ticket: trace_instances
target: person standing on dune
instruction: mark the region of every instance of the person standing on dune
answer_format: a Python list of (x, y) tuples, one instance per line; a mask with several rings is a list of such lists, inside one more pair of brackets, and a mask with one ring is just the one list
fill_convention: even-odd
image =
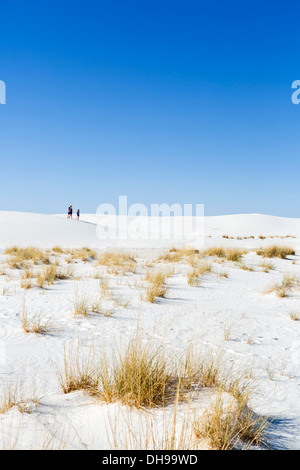
[(68, 211), (68, 216), (67, 217), (72, 219), (72, 215), (73, 209), (72, 211), (72, 206), (73, 205), (69, 206)]
[(77, 213), (77, 220), (79, 220), (80, 215), (80, 211), (78, 208)]

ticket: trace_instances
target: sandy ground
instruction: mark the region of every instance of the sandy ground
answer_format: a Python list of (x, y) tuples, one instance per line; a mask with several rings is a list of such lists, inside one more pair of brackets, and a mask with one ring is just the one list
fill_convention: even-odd
[[(274, 293), (265, 294), (266, 289), (275, 282), (280, 282), (286, 273), (300, 277), (300, 219), (287, 219), (257, 214), (205, 217), (203, 237), (198, 237), (199, 248), (218, 245), (245, 248), (249, 252), (243, 256), (242, 265), (252, 270), (241, 269), (241, 264), (212, 258), (212, 272), (204, 274), (198, 287), (190, 287), (187, 282), (187, 274), (190, 268), (186, 263), (159, 263), (160, 268), (173, 271), (166, 281), (168, 289), (166, 296), (154, 303), (145, 302), (145, 264), (157, 259), (173, 242), (146, 240), (100, 240), (97, 235), (97, 223), (103, 223), (93, 214), (83, 214), (80, 221), (68, 220), (64, 214), (55, 216), (25, 213), (0, 212), (0, 258), (2, 273), (0, 277), (0, 386), (3, 395), (7, 384), (22, 380), (25, 396), (39, 395), (38, 403), (27, 403), (25, 411), (16, 405), (0, 416), (0, 446), (4, 448), (40, 448), (103, 449), (135, 447), (144, 448), (152, 424), (158, 449), (163, 430), (173, 418), (173, 408), (142, 413), (122, 407), (117, 403), (106, 405), (79, 392), (64, 395), (59, 385), (57, 371), (62, 368), (65, 345), (73, 347), (79, 337), (82, 348), (87, 350), (93, 342), (98, 350), (108, 350), (134, 333), (138, 323), (145, 338), (154, 338), (179, 358), (190, 344), (211, 348), (221, 353), (226, 362), (255, 380), (257, 391), (251, 405), (255, 412), (274, 417), (271, 440), (272, 448), (300, 449), (300, 321), (292, 321), (291, 314), (300, 314), (300, 291), (296, 289), (282, 299)], [(110, 247), (130, 250), (137, 262), (135, 270), (123, 274), (107, 273), (106, 267), (98, 265), (96, 260), (67, 262), (68, 254), (55, 255), (61, 267), (72, 266), (72, 278), (58, 281), (42, 289), (34, 285), (26, 290), (21, 287), (21, 270), (8, 267), (4, 249), (15, 244), (20, 246), (35, 245), (47, 250), (56, 245), (66, 248), (87, 246), (101, 252)], [(85, 316), (73, 316), (74, 297), (85, 295), (91, 300), (98, 300), (100, 291), (99, 284), (101, 277), (108, 278), (112, 299), (102, 301), (102, 313)], [(262, 258), (255, 253), (255, 248), (275, 244), (294, 247), (297, 254), (286, 259), (271, 258), (273, 269), (265, 273), (261, 267)], [(45, 335), (26, 334), (22, 328), (22, 312), (25, 308), (29, 316), (42, 314), (55, 325), (54, 331)], [(212, 397), (204, 390), (188, 405), (180, 405), (178, 412), (179, 427), (183, 418), (206, 408)], [(149, 229), (146, 221), (142, 221), (144, 233)], [(105, 223), (113, 227), (114, 220)]]

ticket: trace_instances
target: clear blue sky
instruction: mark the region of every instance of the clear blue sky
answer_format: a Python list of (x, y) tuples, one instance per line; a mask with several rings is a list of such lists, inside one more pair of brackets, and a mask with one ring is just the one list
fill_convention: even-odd
[(116, 0), (106, 1), (11, 1), (1, 2), (0, 53), (0, 79), (6, 82), (7, 105), (0, 105), (0, 155), (1, 159), (0, 210), (9, 210), (51, 213), (65, 212), (69, 203), (83, 212), (94, 212), (100, 203), (117, 203), (119, 195), (127, 195), (129, 204), (138, 203), (204, 203), (206, 215), (255, 212), (300, 218), (300, 107), (291, 103), (291, 83), (300, 78), (299, 39), (299, 1)]

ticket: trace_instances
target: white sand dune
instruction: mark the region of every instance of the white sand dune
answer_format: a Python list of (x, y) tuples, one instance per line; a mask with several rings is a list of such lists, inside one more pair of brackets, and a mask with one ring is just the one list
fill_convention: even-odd
[[(24, 246), (30, 244), (45, 247), (51, 247), (57, 244), (68, 247), (83, 246), (100, 247), (122, 245), (136, 246), (153, 245), (157, 246), (170, 244), (172, 240), (168, 240), (168, 233), (174, 233), (175, 237), (179, 238), (183, 227), (182, 218), (151, 218), (139, 217), (135, 219), (131, 218), (126, 219), (129, 237), (126, 237), (126, 232), (115, 230), (116, 239), (110, 238), (101, 239), (98, 235), (104, 232), (104, 226), (111, 230), (116, 227), (124, 227), (124, 217), (101, 216), (94, 214), (82, 214), (80, 221), (67, 219), (66, 215), (62, 214), (56, 215), (1, 211), (0, 216), (0, 247), (16, 244)], [(237, 214), (239, 215), (211, 216), (198, 219), (198, 226), (199, 230), (198, 237), (194, 243), (201, 244), (204, 234), (204, 239), (209, 242), (208, 238), (219, 239), (224, 235), (233, 237), (266, 236), (286, 237), (288, 235), (300, 240), (300, 219), (287, 218), (256, 214)], [(137, 226), (139, 231), (142, 235), (139, 240), (136, 240)], [(168, 232), (169, 222), (174, 232)]]
[[(57, 366), (63, 364), (64, 346), (74, 345), (74, 338), (81, 337), (83, 350), (87, 350), (92, 343), (99, 352), (105, 347), (111, 347), (134, 332), (137, 324), (147, 339), (153, 337), (179, 358), (191, 343), (222, 352), (222, 357), (253, 379), (257, 388), (257, 394), (250, 405), (259, 414), (275, 416), (272, 443), (273, 448), (300, 449), (300, 321), (292, 321), (291, 314), (300, 315), (300, 295), (297, 289), (281, 299), (273, 293), (265, 294), (266, 289), (276, 282), (281, 282), (285, 273), (300, 278), (300, 219), (285, 218), (256, 214), (246, 214), (204, 217), (204, 245), (230, 245), (250, 248), (242, 264), (211, 258), (212, 270), (203, 276), (199, 287), (191, 287), (187, 282), (187, 274), (191, 267), (185, 262), (175, 263), (174, 272), (166, 281), (168, 289), (166, 297), (153, 304), (145, 301), (147, 266), (151, 264), (165, 244), (173, 245), (171, 240), (151, 240), (151, 235), (158, 233), (159, 221), (140, 218), (138, 222), (141, 233), (150, 235), (143, 240), (124, 240), (124, 231), (122, 240), (101, 240), (98, 236), (98, 227), (115, 227), (116, 219), (83, 213), (80, 221), (67, 219), (66, 214), (52, 215), (12, 212), (0, 212), (0, 386), (0, 398), (5, 385), (25, 373), (26, 383), (37, 382), (42, 398), (31, 414), (21, 413), (16, 406), (0, 416), (0, 447), (41, 448), (49, 441), (54, 448), (81, 449), (108, 449), (113, 447), (115, 438), (124, 443), (128, 435), (128, 419), (136, 437), (140, 428), (152, 430), (144, 415), (127, 410), (116, 403), (109, 405), (100, 403), (80, 392), (63, 395), (57, 376)], [(32, 287), (25, 291), (21, 284), (23, 270), (10, 267), (3, 249), (14, 244), (21, 246), (32, 245), (48, 249), (58, 244), (63, 248), (87, 246), (97, 248), (130, 246), (137, 260), (137, 271), (117, 274), (108, 272), (106, 267), (98, 264), (97, 260), (68, 260), (69, 253), (51, 255), (61, 268), (71, 267), (74, 272), (70, 279), (58, 280), (42, 289), (32, 279)], [(113, 299), (104, 302), (103, 309), (112, 309), (113, 315), (90, 314), (86, 317), (73, 315), (74, 295), (87, 296), (90, 301), (98, 301), (100, 293), (99, 280), (102, 276), (108, 279)], [(251, 247), (274, 243), (290, 245), (296, 249), (296, 255), (283, 259), (272, 258), (273, 269), (266, 273), (261, 267), (262, 259)], [(28, 316), (43, 314), (56, 324), (53, 334), (40, 335), (26, 334), (22, 328), (22, 314), (24, 302)], [(146, 414), (161, 428), (162, 421), (170, 413), (169, 409)], [(209, 396), (201, 396), (190, 411), (208, 407)], [(170, 269), (170, 265), (155, 262), (152, 269)], [(185, 408), (178, 408), (178, 421), (185, 416)], [(175, 220), (175, 229), (180, 230), (180, 220)], [(32, 265), (34, 271), (44, 268), (40, 265)], [(131, 235), (135, 228), (129, 219)], [(111, 434), (116, 427), (116, 436)]]
[(93, 245), (97, 244), (97, 238), (94, 224), (84, 223), (83, 222), (76, 225), (76, 221), (70, 221), (65, 218), (48, 215), (32, 213), (12, 212), (0, 212), (0, 246), (4, 247), (15, 244), (23, 246), (26, 245), (34, 245), (42, 247), (51, 247), (57, 244), (67, 245), (71, 247), (81, 245)]

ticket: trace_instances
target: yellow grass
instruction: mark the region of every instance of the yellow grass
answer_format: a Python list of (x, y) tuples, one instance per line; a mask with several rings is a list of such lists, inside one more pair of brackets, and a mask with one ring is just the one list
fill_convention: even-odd
[(93, 260), (97, 258), (97, 254), (96, 251), (87, 247), (83, 247), (78, 249), (68, 250), (69, 256), (70, 254), (70, 259), (79, 259), (84, 262)]
[(223, 395), (219, 394), (210, 407), (200, 418), (193, 423), (194, 432), (196, 439), (208, 441), (211, 449), (216, 450), (221, 450), (246, 449), (253, 445), (267, 445), (266, 432), (270, 424), (267, 418), (261, 417), (252, 412), (242, 401), (225, 399)]
[(153, 303), (155, 302), (157, 298), (161, 298), (165, 296), (167, 289), (165, 285), (164, 286), (166, 276), (164, 272), (162, 271), (158, 271), (153, 273), (147, 272), (146, 279), (149, 283), (149, 284), (146, 290), (146, 300), (149, 302)]
[(60, 385), (64, 393), (67, 394), (79, 390), (87, 391), (92, 394), (98, 387), (98, 379), (93, 346), (85, 353), (82, 352), (82, 346), (78, 340), (77, 344), (72, 344), (69, 349), (64, 348), (64, 364), (63, 368), (58, 370), (57, 374)]
[(276, 293), (277, 296), (282, 298), (287, 296), (294, 288), (298, 288), (299, 286), (299, 282), (295, 276), (293, 275), (285, 274), (281, 282), (277, 282), (273, 284), (268, 288), (266, 289), (265, 293)]
[(99, 265), (108, 267), (110, 273), (116, 275), (120, 272), (123, 272), (123, 274), (128, 271), (135, 272), (136, 266), (136, 261), (133, 255), (129, 253), (125, 252), (118, 250), (120, 251), (107, 251), (99, 255), (98, 261)]
[(277, 257), (282, 259), (286, 259), (288, 257), (286, 256), (295, 255), (295, 251), (292, 247), (287, 246), (272, 245), (267, 247), (262, 248), (258, 248), (256, 251), (257, 254), (266, 258), (270, 258)]
[(124, 404), (138, 408), (145, 407), (154, 407), (164, 405), (170, 398), (172, 394), (173, 376), (172, 378), (170, 363), (162, 349), (156, 348), (148, 341), (143, 342), (140, 336), (138, 335), (129, 341), (124, 351), (118, 350), (117, 355), (112, 358), (111, 355), (103, 355), (101, 362), (99, 374), (99, 386), (98, 395), (103, 401), (110, 402), (118, 401)]

